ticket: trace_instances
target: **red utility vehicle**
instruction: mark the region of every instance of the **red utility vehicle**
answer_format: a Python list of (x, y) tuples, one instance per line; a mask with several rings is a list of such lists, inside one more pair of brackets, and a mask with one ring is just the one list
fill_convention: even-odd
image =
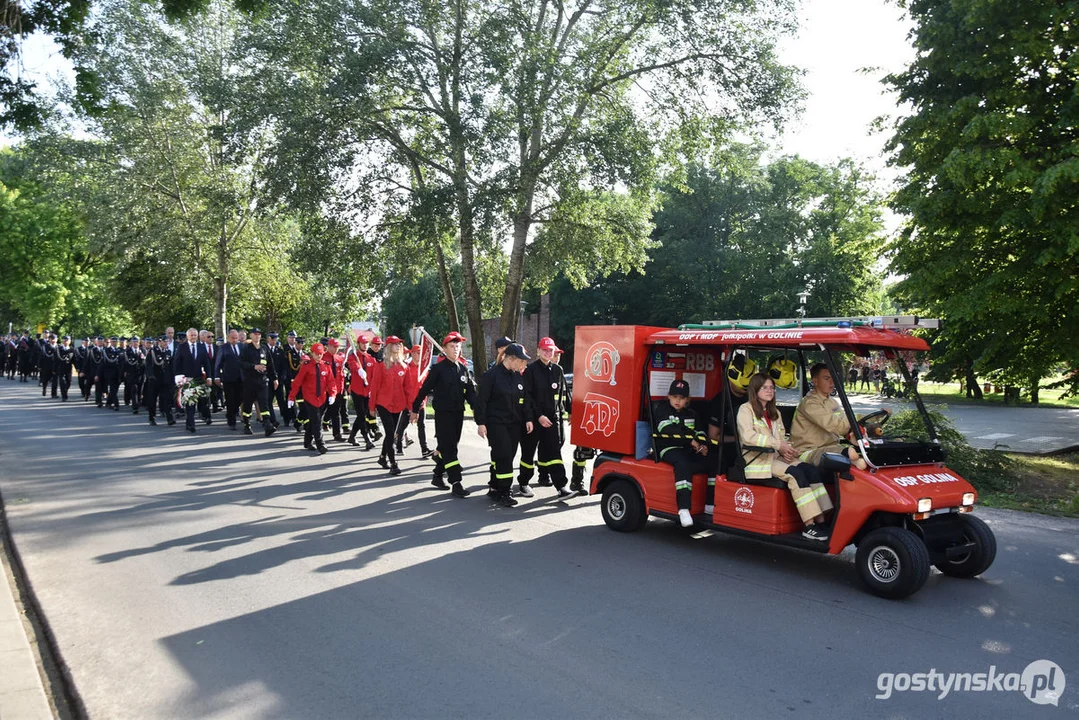
[[(780, 320), (718, 321), (672, 329), (638, 326), (583, 326), (577, 328), (571, 441), (574, 445), (596, 449), (590, 493), (602, 495), (602, 516), (610, 528), (623, 532), (641, 529), (650, 515), (674, 520), (678, 512), (672, 466), (658, 461), (652, 449), (652, 413), (665, 411), (667, 389), (674, 378), (688, 381), (697, 416), (722, 418), (725, 429), (709, 450), (717, 454), (714, 511), (705, 515), (706, 475), (694, 475), (691, 507), (696, 530), (712, 529), (807, 550), (837, 554), (850, 544), (857, 546), (857, 572), (872, 592), (887, 598), (905, 598), (923, 587), (932, 566), (953, 577), (975, 577), (991, 566), (997, 549), (994, 535), (984, 522), (970, 514), (978, 496), (971, 484), (946, 467), (944, 454), (903, 356), (930, 349), (924, 340), (908, 333), (916, 327), (939, 327), (939, 322), (904, 316), (885, 318), (835, 318)], [(809, 367), (824, 361), (835, 379), (843, 378), (842, 358), (874, 356), (889, 361), (911, 389), (924, 429), (901, 436), (889, 433), (887, 412), (879, 409), (857, 418), (842, 383), (837, 382), (836, 397), (860, 436), (850, 438), (869, 467), (859, 471), (844, 455), (827, 455), (822, 469), (834, 509), (830, 541), (803, 538), (803, 525), (786, 484), (776, 479), (747, 480), (734, 419), (734, 399), (726, 378), (736, 357), (738, 367), (750, 360), (763, 372), (777, 359), (791, 360), (797, 369), (781, 381), (776, 400), (788, 431), (798, 402), (810, 390)]]

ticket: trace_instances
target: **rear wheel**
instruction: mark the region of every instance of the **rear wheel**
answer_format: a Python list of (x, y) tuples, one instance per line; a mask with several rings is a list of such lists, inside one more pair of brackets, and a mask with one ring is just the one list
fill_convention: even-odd
[(631, 532), (640, 529), (647, 519), (642, 498), (636, 487), (630, 482), (626, 480), (615, 480), (603, 490), (601, 510), (604, 521), (611, 529), (622, 532)]
[(907, 597), (918, 591), (925, 583), (929, 575), (930, 565), (928, 550), (922, 540), (910, 531), (895, 527), (883, 527), (869, 533), (859, 544), (856, 556), (856, 563), (860, 577), (873, 593), (885, 598), (898, 599)]
[(996, 550), (995, 536), (989, 527), (979, 518), (968, 515), (962, 515), (961, 520), (963, 528), (963, 538), (965, 542), (973, 545), (969, 552), (962, 556), (951, 560), (945, 560), (935, 565), (943, 574), (959, 578), (971, 578), (981, 574), (990, 567), (995, 558)]

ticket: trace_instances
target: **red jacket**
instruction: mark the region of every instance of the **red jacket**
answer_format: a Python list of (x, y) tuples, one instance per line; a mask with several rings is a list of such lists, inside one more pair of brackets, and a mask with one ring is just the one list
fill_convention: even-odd
[(329, 352), (325, 352), (320, 360), (330, 368), (335, 380), (335, 384), (334, 395), (340, 395), (344, 389), (344, 360), (343, 355), (339, 353), (334, 355)]
[[(348, 357), (348, 367), (351, 374), (350, 385), (350, 392), (356, 395), (370, 398), (373, 369), (377, 362), (373, 357), (366, 353), (352, 352)], [(361, 378), (359, 369), (362, 366), (367, 375), (366, 381)]]
[[(326, 402), (328, 396), (337, 396), (337, 387), (329, 365), (324, 362), (318, 362), (308, 359), (302, 363), (298, 372), (292, 383), (288, 398), (290, 400), (295, 400), (297, 393), (302, 390), (304, 401), (316, 407), (322, 407)], [(319, 392), (315, 393), (317, 385)]]
[(396, 413), (408, 410), (410, 406), (409, 393), (412, 384), (409, 378), (409, 367), (405, 365), (398, 365), (389, 370), (384, 363), (375, 363), (373, 370), (369, 375), (371, 386), (371, 399), (372, 407), (381, 407), (392, 413)]

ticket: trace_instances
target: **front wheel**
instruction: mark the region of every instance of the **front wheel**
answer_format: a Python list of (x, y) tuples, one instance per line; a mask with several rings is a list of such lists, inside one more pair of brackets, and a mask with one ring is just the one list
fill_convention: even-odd
[(883, 527), (869, 533), (859, 544), (856, 555), (856, 563), (860, 577), (873, 594), (890, 599), (899, 599), (907, 597), (918, 591), (929, 577), (930, 563), (928, 551), (923, 541), (910, 531), (895, 527)]
[(626, 480), (616, 480), (604, 489), (602, 497), (601, 510), (604, 521), (611, 529), (622, 532), (632, 532), (641, 528), (647, 519), (642, 498), (636, 487), (630, 482)]
[(993, 532), (980, 518), (968, 515), (961, 515), (962, 533), (965, 542), (973, 546), (966, 554), (953, 560), (945, 560), (935, 565), (943, 574), (959, 578), (971, 578), (981, 574), (990, 567), (995, 558), (996, 550), (996, 541)]

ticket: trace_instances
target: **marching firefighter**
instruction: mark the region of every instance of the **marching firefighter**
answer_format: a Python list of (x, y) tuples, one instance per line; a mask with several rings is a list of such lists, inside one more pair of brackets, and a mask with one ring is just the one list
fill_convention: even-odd
[(104, 350), (104, 365), (98, 370), (108, 394), (104, 406), (111, 407), (115, 411), (119, 411), (119, 391), (121, 364), (123, 360), (123, 352), (119, 347), (119, 340), (118, 336), (111, 336)]
[(64, 335), (60, 344), (56, 349), (56, 353), (55, 374), (58, 379), (61, 398), (63, 402), (67, 402), (69, 390), (71, 383), (72, 370), (74, 359), (74, 350), (71, 346), (71, 337), (68, 335)]
[(333, 403), (336, 398), (331, 393), (335, 387), (329, 368), (322, 360), (325, 349), (321, 343), (314, 343), (310, 349), (310, 356), (302, 361), (296, 376), (293, 380), (287, 404), (291, 408), (297, 407), (295, 398), (302, 392), (304, 399), (302, 407), (306, 417), (303, 424), (304, 432), (304, 449), (310, 450), (315, 449), (320, 454), (325, 454), (327, 450), (322, 437), (322, 415), (326, 406)]
[(513, 464), (523, 429), (525, 434), (533, 432), (532, 413), (529, 398), (525, 390), (521, 373), (526, 367), (530, 359), (520, 344), (512, 343), (506, 347), (501, 363), (496, 365), (481, 378), (475, 411), (475, 419), (479, 436), (487, 439), (490, 448), (494, 477), (491, 498), (503, 507), (514, 507), (518, 502), (509, 495), (513, 477)]
[(139, 340), (137, 336), (132, 336), (123, 358), (123, 377), (125, 405), (129, 405), (133, 408), (132, 413), (137, 414), (141, 399), (141, 393), (145, 364), (145, 357), (139, 346)]
[[(288, 398), (291, 392), (292, 384), (298, 373), (304, 358), (302, 351), (302, 346), (295, 331), (288, 331), (287, 336), (287, 344), (285, 350), (285, 363), (287, 367), (287, 376), (285, 384), (285, 394)], [(300, 411), (303, 402), (302, 394), (295, 400), (295, 404), (288, 403), (288, 418), (285, 423), (291, 422), (297, 432), (303, 432), (306, 415)]]
[(345, 380), (344, 375), (344, 357), (339, 351), (339, 340), (335, 337), (326, 339), (326, 351), (323, 356), (323, 360), (330, 368), (335, 384), (334, 395), (341, 398), (341, 402), (333, 405), (327, 409), (324, 418), (324, 431), (327, 423), (332, 430), (332, 439), (336, 442), (344, 442), (343, 432), (343, 423), (347, 423), (347, 404), (344, 393)]
[[(476, 389), (466, 364), (460, 356), (461, 345), (468, 340), (454, 330), (443, 339), (445, 358), (430, 369), (412, 404), (410, 419), (416, 423), (426, 397), (433, 393), (434, 420), (437, 445), (434, 455), (435, 467), (433, 472), (432, 485), (441, 490), (450, 489), (453, 495), (462, 498), (470, 494), (462, 485), (462, 469), (458, 454), (458, 450), (463, 424), (465, 402), (474, 409), (476, 405)], [(450, 485), (446, 485), (443, 479), (444, 474), (449, 477)]]
[(175, 402), (175, 381), (172, 369), (172, 354), (168, 348), (169, 337), (163, 334), (159, 337), (157, 346), (148, 352), (145, 362), (145, 385), (142, 401), (146, 408), (150, 425), (157, 425), (155, 417), (158, 410), (164, 415), (169, 426), (175, 424), (173, 409)]
[(551, 337), (543, 337), (538, 345), (538, 359), (527, 367), (522, 376), (526, 392), (529, 396), (532, 415), (527, 418), (534, 422), (535, 431), (522, 436), (520, 470), (518, 477), (518, 493), (526, 498), (534, 496), (528, 484), (535, 472), (533, 457), (538, 449), (538, 463), (542, 474), (547, 473), (560, 498), (574, 496), (582, 487), (566, 488), (567, 478), (561, 454), (561, 450), (564, 440), (562, 420), (567, 389), (562, 368), (553, 361), (559, 350)]
[(244, 427), (243, 432), (247, 435), (253, 434), (250, 424), (253, 403), (257, 401), (260, 410), (265, 436), (269, 437), (277, 430), (270, 418), (270, 387), (277, 388), (278, 382), (268, 347), (261, 344), (261, 331), (258, 327), (249, 329), (250, 343), (244, 345), (240, 352), (240, 363), (243, 374), (243, 392), (241, 413)]

